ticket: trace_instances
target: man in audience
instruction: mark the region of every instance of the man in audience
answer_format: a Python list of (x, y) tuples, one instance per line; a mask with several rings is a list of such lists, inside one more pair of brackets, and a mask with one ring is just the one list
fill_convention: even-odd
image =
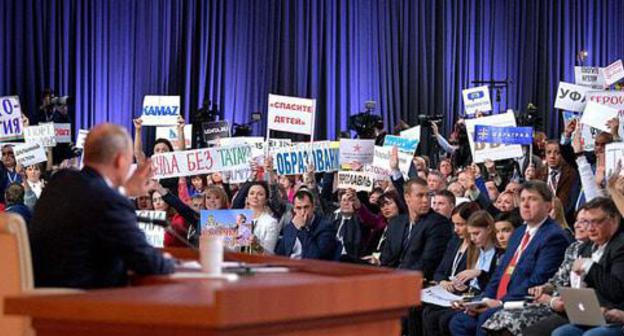
[(451, 218), (451, 214), (455, 206), (456, 199), (454, 194), (447, 190), (437, 191), (434, 197), (433, 202), (432, 209), (439, 214), (440, 214), (449, 219)]
[(557, 270), (563, 259), (565, 250), (570, 242), (569, 238), (559, 225), (550, 219), (549, 214), (552, 207), (553, 194), (545, 183), (540, 181), (532, 181), (523, 183), (521, 190), (521, 203), (520, 214), (525, 223), (515, 231), (510, 240), (506, 251), (483, 295), (483, 305), (476, 308), (468, 308), (465, 312), (458, 314), (452, 319), (450, 328), (453, 335), (486, 335), (480, 327), (493, 313), (500, 309), (505, 301), (514, 301), (523, 300), (528, 294), (528, 289), (546, 282)]
[(430, 194), (432, 195), (439, 191), (444, 190), (445, 190), (446, 186), (446, 182), (445, 178), (443, 174), (437, 170), (431, 170), (428, 175), (427, 178), (427, 182)]
[[(584, 206), (587, 222), (587, 231), (590, 241), (581, 246), (579, 253), (581, 257), (576, 260), (572, 267), (570, 280), (571, 286), (576, 288), (583, 287), (593, 288), (596, 292), (600, 305), (605, 308), (605, 312), (611, 309), (624, 309), (624, 235), (620, 230), (620, 224), (621, 216), (612, 200), (604, 197), (597, 197)], [(554, 335), (558, 336), (571, 335), (582, 335), (590, 329), (592, 329), (592, 335), (621, 335), (621, 322), (604, 327), (593, 328), (567, 324), (568, 320), (562, 315), (553, 315), (525, 329), (524, 335)], [(551, 303), (563, 305), (562, 301)]]
[(20, 215), (24, 220), (27, 226), (30, 226), (30, 223), (32, 215), (31, 210), (24, 204), (24, 200), (25, 192), (24, 188), (21, 184), (17, 183), (11, 183), (8, 187), (4, 192), (6, 204), (5, 212), (14, 213)]
[(304, 188), (301, 188), (295, 193), (292, 219), (283, 229), (283, 235), (277, 244), (275, 251), (276, 254), (290, 257), (296, 259), (319, 259), (332, 260), (335, 254), (336, 242), (336, 233), (330, 221), (320, 215), (314, 213), (314, 197), (310, 191)]
[(574, 222), (574, 214), (580, 190), (580, 181), (578, 172), (567, 163), (563, 158), (561, 152), (561, 146), (557, 140), (551, 140), (546, 143), (545, 151), (546, 151), (547, 172), (540, 175), (546, 177), (545, 181), (555, 196), (562, 201), (568, 222)]
[(81, 171), (63, 170), (53, 175), (36, 206), (29, 232), (36, 287), (60, 287), (93, 288), (120, 286), (127, 284), (128, 270), (140, 274), (164, 274), (173, 272), (173, 262), (164, 257), (147, 242), (144, 234), (137, 226), (134, 206), (126, 196), (146, 195), (152, 166), (149, 160), (143, 165), (139, 166), (130, 179), (126, 179), (133, 156), (132, 140), (123, 128), (110, 124), (102, 124), (91, 129), (84, 145), (84, 167)]

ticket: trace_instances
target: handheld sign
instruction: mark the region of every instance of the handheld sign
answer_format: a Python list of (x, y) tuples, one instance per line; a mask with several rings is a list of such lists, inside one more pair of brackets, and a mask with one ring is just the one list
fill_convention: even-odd
[[(391, 176), (390, 165), (389, 161), (391, 155), (392, 147), (375, 146), (374, 153), (374, 160), (372, 166), (377, 167), (377, 173), (381, 175), (383, 174), (378, 172), (386, 171), (385, 175)], [(399, 169), (404, 177), (408, 176), (410, 168), (412, 164), (412, 160), (413, 156), (404, 152), (398, 151)]]
[(481, 86), (479, 87), (465, 89), (462, 91), (464, 106), (467, 115), (472, 115), (476, 113), (476, 111), (491, 111), (492, 109), (490, 97), (489, 90), (488, 86)]
[(84, 144), (87, 136), (89, 132), (89, 130), (80, 129), (78, 134), (76, 142), (76, 147), (82, 149), (84, 148)]
[(516, 126), (516, 121), (512, 110), (508, 110), (506, 113), (490, 116), (474, 119), (469, 119), (465, 120), (468, 137), (474, 163), (481, 163), (488, 159), (495, 161), (504, 159), (520, 157), (524, 156), (521, 145), (515, 145), (484, 143), (475, 142), (475, 125), (500, 126)]
[(391, 147), (396, 146), (399, 151), (413, 155), (417, 148), (419, 142), (418, 140), (405, 138), (392, 135), (386, 135), (384, 140), (383, 147)]
[(615, 83), (624, 78), (624, 67), (621, 59), (620, 59), (606, 67), (601, 69), (606, 85), (609, 86)]
[(554, 107), (558, 109), (566, 110), (568, 111), (583, 112), (586, 102), (586, 95), (588, 91), (592, 90), (591, 88), (583, 86), (560, 82), (558, 88)]
[(33, 126), (29, 126), (24, 129), (24, 138), (26, 143), (41, 143), (45, 147), (52, 147), (56, 146), (56, 137), (55, 139), (56, 132), (53, 123), (40, 123), (39, 125)]
[(0, 97), (0, 141), (16, 139), (22, 137), (23, 133), (23, 129), (21, 105), (20, 105), (18, 96), (7, 96), (3, 97)]
[(340, 171), (338, 174), (338, 189), (353, 189), (356, 191), (365, 191), (370, 192), (373, 188), (373, 178), (370, 173), (362, 172)]
[[(161, 127), (156, 127), (155, 140), (161, 138), (169, 140), (175, 148), (179, 148), (178, 145), (178, 139), (177, 126), (159, 126)], [(184, 126), (184, 130), (185, 146), (186, 149), (190, 149), (192, 146), (192, 126), (193, 125), (189, 124)]]
[(602, 72), (600, 67), (589, 67), (575, 66), (575, 84), (601, 90), (605, 88), (606, 86)]
[(69, 123), (54, 123), (55, 133), (55, 137), (56, 143), (70, 143), (71, 141), (71, 124)]
[(224, 245), (230, 248), (242, 246), (249, 246), (253, 240), (253, 230), (252, 226), (253, 210), (235, 209), (229, 210), (202, 210), (200, 213), (200, 219), (201, 235), (216, 236), (224, 236)]
[(145, 96), (143, 103), (142, 114), (141, 118), (144, 126), (165, 126), (176, 125), (178, 117), (180, 114), (180, 96)]
[[(138, 227), (144, 232), (147, 242), (154, 247), (159, 248), (164, 247), (164, 239), (165, 231), (162, 227), (147, 223), (137, 223)], [(137, 216), (153, 219), (166, 220), (166, 211), (138, 210), (137, 209), (136, 213)]]
[(268, 132), (271, 130), (310, 135), (313, 141), (316, 105), (315, 99), (310, 99), (269, 94), (268, 105), (268, 116), (267, 137), (268, 139)]
[(230, 138), (230, 126), (228, 121), (216, 121), (214, 122), (210, 122), (202, 123), (202, 128), (204, 140), (207, 143), (217, 139), (226, 138)]
[(400, 136), (405, 138), (412, 139), (416, 140), (420, 142), (421, 134), (421, 126), (419, 125), (414, 127), (400, 132)]
[(479, 143), (509, 144), (531, 145), (533, 142), (533, 127), (501, 127), (481, 125), (475, 125), (475, 142)]
[(30, 166), (39, 163), (47, 161), (47, 157), (43, 146), (39, 143), (33, 143), (29, 144), (22, 144), (14, 146), (14, 151), (16, 162), (24, 167)]
[(251, 159), (251, 147), (247, 145), (236, 145), (236, 146), (204, 148), (195, 150), (170, 152), (153, 155), (151, 158), (154, 171), (154, 179), (187, 176), (232, 170), (248, 167)]
[(607, 177), (611, 176), (615, 171), (619, 163), (621, 166), (622, 170), (619, 175), (624, 175), (624, 143), (620, 142), (614, 142), (606, 145), (605, 150), (605, 169)]
[(337, 171), (339, 168), (339, 148), (333, 148), (330, 142), (325, 141), (306, 144), (297, 144), (290, 148), (286, 148), (278, 150), (273, 153), (274, 163), (278, 175), (292, 175), (303, 174), (307, 172), (307, 166), (309, 163), (314, 165), (316, 172), (326, 172)]
[(596, 103), (596, 102), (591, 101), (587, 103), (581, 119), (581, 123), (609, 133), (609, 129), (607, 126), (607, 121), (618, 116), (618, 110), (614, 108)]
[(367, 164), (373, 162), (375, 140), (361, 139), (340, 139), (339, 144), (339, 160), (342, 165), (349, 164), (356, 161), (362, 164)]

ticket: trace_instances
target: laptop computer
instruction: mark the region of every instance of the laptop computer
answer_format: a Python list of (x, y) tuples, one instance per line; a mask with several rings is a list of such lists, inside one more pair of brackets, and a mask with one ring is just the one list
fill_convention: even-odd
[(569, 320), (573, 324), (585, 326), (603, 326), (607, 325), (606, 321), (602, 312), (594, 289), (590, 288), (579, 288), (559, 287), (558, 290), (564, 302), (565, 310)]

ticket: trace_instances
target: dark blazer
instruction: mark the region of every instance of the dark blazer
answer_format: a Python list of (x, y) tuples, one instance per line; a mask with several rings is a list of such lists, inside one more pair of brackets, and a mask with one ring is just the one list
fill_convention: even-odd
[(489, 282), (496, 271), (500, 263), (505, 252), (502, 248), (495, 247), (495, 254), (493, 258), (487, 271), (482, 271), (480, 275), (478, 276), (477, 280), (479, 285), (479, 289), (482, 291), (486, 288)]
[(108, 186), (104, 178), (92, 169), (85, 167), (82, 171), (62, 170), (55, 174), (48, 183), (36, 205), (29, 233), (36, 287), (59, 287), (94, 288), (120, 286), (127, 284), (127, 274), (130, 269), (139, 274), (164, 274), (173, 272), (173, 262), (165, 258), (146, 241), (144, 233), (137, 227), (135, 209), (129, 200)]
[[(577, 170), (573, 168), (562, 159), (561, 168), (561, 172), (557, 184), (556, 197), (560, 199), (564, 208), (566, 216), (566, 220), (570, 223), (574, 223), (575, 217), (576, 203), (579, 197), (581, 186), (580, 177)], [(548, 174), (548, 167), (545, 165), (542, 175), (547, 184), (550, 177)]]
[[(462, 242), (460, 238), (453, 234), (451, 238), (448, 243), (442, 259), (435, 272), (433, 279), (434, 281), (439, 282), (444, 280), (448, 280), (451, 275), (454, 261), (456, 254), (460, 247)], [(456, 274), (466, 269), (466, 253), (464, 253), (459, 261), (456, 271)]]
[[(548, 218), (537, 231), (518, 261), (509, 283), (507, 293), (502, 299), (506, 301), (523, 300), (527, 294), (529, 288), (543, 284), (555, 274), (563, 260), (566, 248), (571, 242), (569, 235), (554, 221)], [(524, 224), (515, 230), (509, 242), (508, 247), (500, 263), (485, 290), (485, 296), (489, 298), (495, 298), (502, 275), (519, 245), (528, 225)]]
[(329, 220), (317, 214), (307, 228), (298, 230), (291, 221), (283, 228), (283, 234), (277, 244), (275, 251), (276, 255), (289, 256), (292, 254), (296, 239), (299, 236), (302, 246), (302, 258), (307, 259), (320, 259), (331, 260), (335, 257), (336, 239), (336, 231)]
[(452, 225), (448, 219), (430, 209), (426, 215), (420, 217), (414, 227), (406, 250), (402, 251), (402, 244), (405, 231), (409, 229), (409, 215), (400, 215), (392, 219), (389, 224), (387, 234), (387, 238), (381, 253), (380, 260), (382, 266), (410, 269), (422, 271), (425, 279), (433, 279), (434, 273), (445, 250), (452, 233)]
[(9, 213), (14, 213), (20, 215), (24, 220), (28, 228), (29, 226), (30, 228), (30, 224), (32, 217), (32, 213), (30, 209), (25, 205), (22, 203), (18, 203), (20, 204), (12, 204), (8, 205), (5, 211)]
[[(602, 307), (624, 309), (624, 234), (620, 232), (615, 235), (608, 243), (602, 256), (598, 263), (593, 264), (584, 278), (585, 283), (590, 287), (595, 289), (600, 303)], [(593, 242), (586, 242), (580, 249), (580, 255), (587, 258), (591, 257)]]

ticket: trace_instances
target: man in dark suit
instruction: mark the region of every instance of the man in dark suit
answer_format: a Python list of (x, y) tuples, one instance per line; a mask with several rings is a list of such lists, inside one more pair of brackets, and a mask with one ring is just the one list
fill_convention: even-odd
[(335, 257), (336, 239), (336, 231), (333, 227), (330, 221), (318, 214), (314, 214), (314, 198), (311, 192), (305, 188), (300, 188), (295, 195), (294, 199), (293, 214), (292, 220), (283, 228), (283, 236), (278, 242), (275, 251), (276, 254), (290, 257), (296, 259), (320, 259), (331, 260)]
[(64, 170), (57, 173), (52, 177), (37, 203), (29, 232), (36, 287), (51, 287), (98, 288), (126, 285), (128, 270), (140, 274), (164, 274), (173, 272), (173, 262), (165, 258), (146, 241), (144, 233), (137, 226), (134, 206), (122, 192), (131, 197), (147, 193), (151, 169), (149, 160), (135, 172), (131, 178), (127, 179), (129, 168), (132, 163), (132, 141), (125, 130), (112, 124), (102, 124), (92, 129), (86, 139), (84, 150), (84, 168), (80, 171)]
[(541, 175), (545, 178), (545, 181), (555, 196), (560, 199), (564, 207), (567, 221), (572, 224), (575, 220), (575, 213), (576, 205), (580, 192), (581, 185), (578, 171), (572, 167), (563, 158), (561, 145), (555, 140), (549, 140), (545, 147), (547, 164)]
[(570, 243), (570, 239), (557, 223), (550, 219), (549, 214), (552, 207), (553, 194), (545, 183), (541, 181), (530, 181), (523, 184), (521, 188), (521, 203), (520, 212), (525, 224), (516, 229), (510, 240), (507, 250), (489, 283), (483, 295), (484, 306), (477, 308), (471, 308), (462, 313), (456, 315), (451, 321), (450, 327), (452, 335), (485, 335), (485, 331), (479, 327), (494, 313), (502, 307), (503, 302), (523, 300), (528, 294), (528, 289), (546, 282), (557, 270), (563, 259), (565, 250)]
[[(579, 253), (580, 257), (573, 263), (570, 282), (573, 287), (585, 287), (594, 288), (600, 304), (605, 310), (608, 322), (617, 322), (609, 320), (609, 310), (624, 310), (624, 235), (620, 230), (620, 222), (621, 216), (612, 200), (604, 197), (598, 197), (585, 204), (584, 208), (587, 219), (587, 232), (590, 240), (581, 246)], [(582, 327), (569, 324), (567, 319), (562, 315), (553, 315), (523, 330), (523, 335), (541, 335), (545, 334), (562, 335), (580, 335), (588, 331), (589, 327)], [(616, 323), (592, 332), (603, 335), (614, 334), (621, 335), (621, 325)], [(558, 297), (551, 300), (551, 305), (563, 307), (563, 301)]]

